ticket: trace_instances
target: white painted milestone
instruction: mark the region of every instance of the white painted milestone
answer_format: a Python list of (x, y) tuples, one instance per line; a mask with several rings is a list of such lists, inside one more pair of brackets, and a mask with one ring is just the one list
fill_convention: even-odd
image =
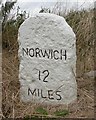
[(71, 103), (75, 101), (77, 97), (77, 85), (75, 75), (76, 77), (76, 38), (74, 33), (72, 29), (67, 23), (64, 18), (57, 15), (46, 13), (39, 13), (26, 20), (21, 26), (19, 30), (19, 35), (18, 39), (19, 45), (19, 50), (18, 52), (20, 60), (19, 73), (19, 79), (21, 87), (20, 93), (21, 99), (24, 102), (30, 102), (34, 103), (34, 102), (38, 103), (57, 104), (55, 105), (62, 104), (67, 104)]

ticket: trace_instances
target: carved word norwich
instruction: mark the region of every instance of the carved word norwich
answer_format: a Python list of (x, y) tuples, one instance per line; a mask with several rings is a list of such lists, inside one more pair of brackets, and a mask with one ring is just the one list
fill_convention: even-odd
[(47, 49), (43, 50), (39, 48), (34, 48), (36, 49), (32, 48), (22, 48), (22, 52), (23, 56), (27, 55), (31, 57), (34, 57), (45, 58), (59, 60), (60, 59), (61, 61), (64, 57), (65, 61), (67, 58), (66, 50), (61, 50), (63, 49), (59, 50), (52, 50), (54, 49), (45, 50)]

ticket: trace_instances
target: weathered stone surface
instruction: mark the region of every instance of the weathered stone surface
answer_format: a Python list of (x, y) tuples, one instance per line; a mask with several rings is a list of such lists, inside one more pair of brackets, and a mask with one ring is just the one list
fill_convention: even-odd
[(68, 104), (76, 100), (77, 94), (77, 86), (75, 77), (76, 73), (76, 40), (75, 35), (73, 31), (69, 25), (67, 23), (64, 18), (53, 14), (43, 13), (35, 15), (34, 16), (26, 20), (21, 26), (19, 30), (19, 35), (18, 39), (19, 43), (19, 52), (18, 50), (20, 61), (19, 78), (21, 86), (21, 98), (23, 102), (37, 102), (42, 103), (42, 102), (50, 104)]

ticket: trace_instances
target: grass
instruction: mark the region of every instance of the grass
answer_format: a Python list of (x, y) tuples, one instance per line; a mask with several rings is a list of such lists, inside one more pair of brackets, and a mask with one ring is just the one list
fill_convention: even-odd
[(43, 107), (39, 107), (36, 109), (36, 113), (39, 114), (44, 115), (48, 115), (48, 114), (46, 110), (47, 109), (41, 108)]
[(54, 115), (62, 117), (64, 117), (69, 114), (69, 111), (67, 110), (59, 110), (61, 111), (56, 111), (54, 114)]
[(94, 70), (94, 54), (95, 56), (94, 49), (95, 37), (94, 24), (96, 21), (95, 22), (94, 11), (96, 10), (92, 9), (88, 11), (87, 10), (77, 11), (72, 11), (65, 17), (67, 22), (68, 22), (68, 24), (72, 27), (74, 32), (75, 32), (76, 36), (76, 44), (77, 48), (76, 46), (77, 56), (77, 74), (78, 76), (82, 76), (85, 73), (89, 71)]
[[(47, 118), (45, 119), (48, 120), (49, 118), (48, 118), (48, 114), (46, 110), (47, 109), (41, 108), (43, 107), (38, 107), (36, 110), (36, 114), (40, 114), (40, 116), (34, 115), (33, 114), (30, 118), (30, 116), (27, 116), (23, 119), (26, 120), (35, 120), (41, 118), (45, 118), (43, 119)], [(69, 111), (67, 110), (58, 110), (60, 111), (55, 111), (53, 116), (56, 117), (54, 116), (62, 117), (66, 117), (64, 116), (69, 115)], [(51, 120), (52, 119), (53, 120), (53, 118), (51, 118), (50, 119)], [(56, 119), (55, 117), (54, 119)]]

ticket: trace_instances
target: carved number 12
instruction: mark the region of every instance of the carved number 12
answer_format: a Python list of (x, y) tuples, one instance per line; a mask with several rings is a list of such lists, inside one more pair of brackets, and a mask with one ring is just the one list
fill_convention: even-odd
[(49, 75), (49, 71), (47, 70), (42, 71), (44, 72), (39, 71), (39, 80), (41, 80), (41, 74), (45, 74), (45, 77), (43, 78), (43, 82), (49, 82), (45, 79), (47, 79)]

